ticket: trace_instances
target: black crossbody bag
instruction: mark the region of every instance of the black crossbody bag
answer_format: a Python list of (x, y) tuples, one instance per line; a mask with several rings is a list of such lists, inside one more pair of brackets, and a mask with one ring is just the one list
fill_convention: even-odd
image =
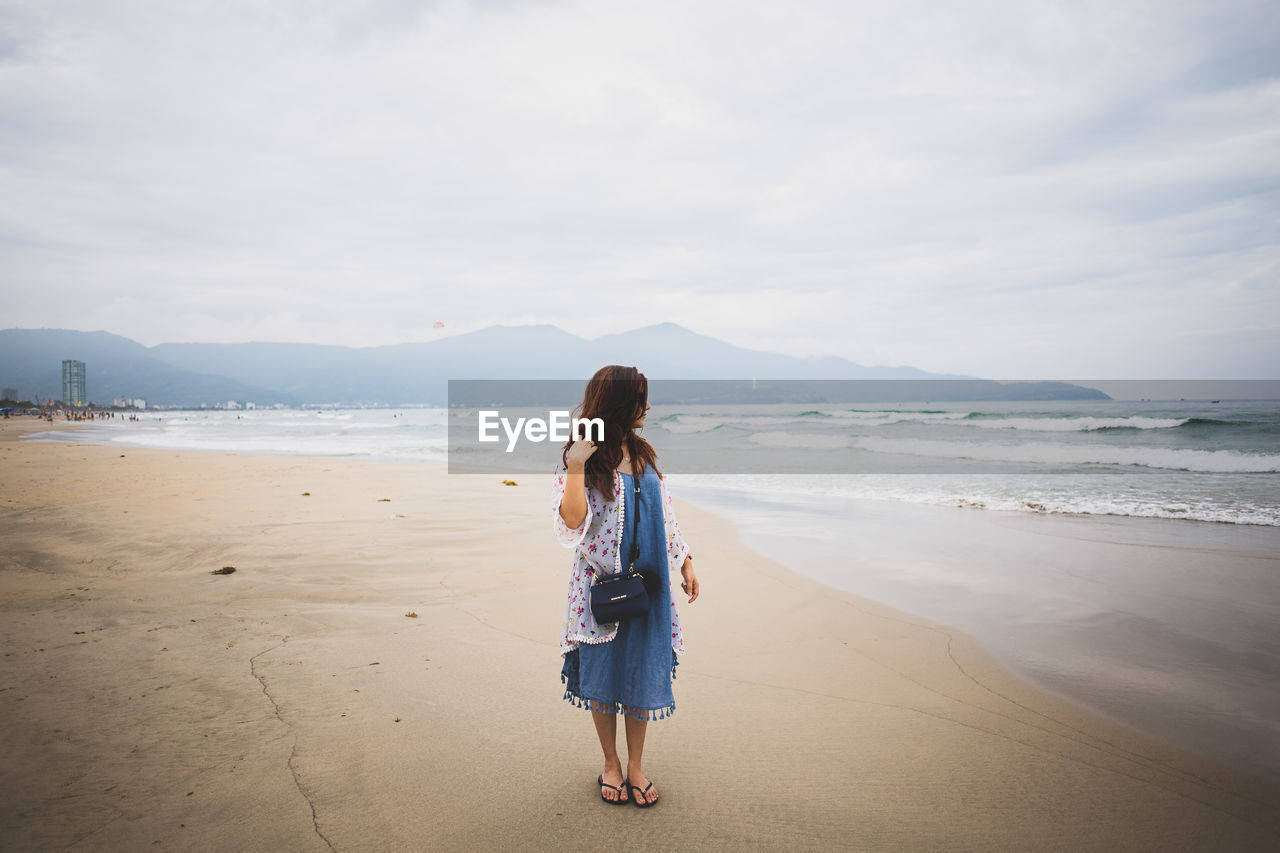
[(640, 486), (637, 478), (634, 487), (634, 531), (631, 543), (628, 569), (617, 574), (598, 577), (590, 589), (590, 603), (592, 615), (598, 625), (619, 622), (647, 614), (649, 607), (648, 588), (656, 584), (657, 579), (647, 572), (636, 571), (634, 567), (638, 557)]

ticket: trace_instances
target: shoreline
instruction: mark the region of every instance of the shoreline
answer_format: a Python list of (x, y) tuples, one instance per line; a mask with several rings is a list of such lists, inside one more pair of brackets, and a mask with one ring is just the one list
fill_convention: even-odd
[[(0, 603), (5, 619), (1, 726), (14, 751), (0, 775), (0, 827), (16, 846), (55, 846), (88, 839), (98, 849), (127, 849), (159, 839), (179, 846), (307, 849), (419, 846), (453, 849), (518, 843), (548, 849), (625, 824), (641, 846), (761, 846), (781, 848), (1063, 847), (1221, 846), (1266, 850), (1280, 839), (1277, 786), (1119, 726), (1011, 675), (964, 634), (803, 577), (749, 549), (735, 524), (677, 495), (677, 513), (699, 563), (704, 596), (692, 606), (680, 601), (690, 654), (681, 660), (673, 719), (651, 725), (646, 765), (667, 800), (664, 808), (615, 814), (591, 794), (600, 758), (587, 717), (563, 703), (556, 646), (570, 555), (549, 536), (549, 475), (519, 475), (514, 489), (492, 475), (460, 476), (399, 463), (3, 441), (0, 453), (11, 474), (0, 521), (5, 543)], [(238, 566), (228, 577), (208, 574), (224, 564)]]

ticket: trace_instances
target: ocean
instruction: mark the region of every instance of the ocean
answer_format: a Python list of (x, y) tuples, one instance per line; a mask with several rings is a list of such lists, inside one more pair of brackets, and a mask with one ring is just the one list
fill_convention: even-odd
[[(744, 407), (732, 413), (670, 412), (650, 417), (646, 432), (661, 453), (668, 432), (679, 442), (694, 434), (715, 437), (697, 449), (705, 471), (692, 478), (698, 491), (786, 498), (796, 503), (859, 498), (1015, 512), (1123, 516), (1280, 526), (1280, 405), (1277, 401), (1209, 403), (1137, 403), (1113, 401), (878, 407)], [(769, 465), (784, 468), (781, 473), (740, 472), (716, 467), (715, 454), (723, 449), (755, 446), (770, 454)], [(787, 473), (786, 467), (814, 471), (814, 457), (837, 460), (834, 473)]]
[[(685, 491), (724, 500), (760, 498), (801, 508), (814, 502), (866, 499), (1021, 513), (1120, 516), (1280, 527), (1280, 401), (1170, 402), (1073, 401), (1061, 402), (809, 407), (792, 404), (694, 406), (653, 406), (642, 434), (659, 450), (661, 467)], [(456, 439), (459, 413), (448, 409), (173, 411), (143, 413), (138, 421), (93, 422), (75, 431), (75, 441), (222, 452), (362, 457), (445, 465), (463, 453), (469, 465), (496, 471), (549, 470), (557, 463), (559, 445), (523, 443), (516, 454), (505, 454), (505, 440), (483, 450)], [(46, 433), (36, 439), (64, 440), (64, 433)]]

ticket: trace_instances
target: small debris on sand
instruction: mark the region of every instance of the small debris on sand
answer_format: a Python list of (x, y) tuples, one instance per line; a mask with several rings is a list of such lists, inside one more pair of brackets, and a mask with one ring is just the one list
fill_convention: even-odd
[(512, 486), (517, 486), (518, 484), (516, 481), (508, 479), (504, 479), (502, 482), (503, 485)]
[(301, 496), (309, 496), (312, 494), (308, 491), (306, 491), (301, 493)]
[(212, 570), (211, 574), (220, 575), (228, 575), (234, 573), (237, 569), (233, 566), (225, 566), (219, 569)]
[(394, 722), (399, 723), (401, 718), (397, 717), (394, 720)]
[(409, 618), (418, 618), (418, 614), (414, 611), (410, 611), (403, 614)]
[(389, 498), (381, 498), (376, 500), (378, 501), (376, 502), (389, 502), (392, 500)]

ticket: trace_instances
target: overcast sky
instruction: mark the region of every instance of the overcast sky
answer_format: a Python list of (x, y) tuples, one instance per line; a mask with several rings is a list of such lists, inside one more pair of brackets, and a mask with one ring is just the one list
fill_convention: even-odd
[(998, 377), (1277, 377), (1280, 352), (1280, 3), (1212, 0), (926, 3), (600, 2), (246, 2), (0, 1), (0, 326), (105, 329), (143, 342), (280, 340), (367, 345), (422, 340), (497, 324), (551, 323), (586, 338), (668, 320), (748, 348)]

